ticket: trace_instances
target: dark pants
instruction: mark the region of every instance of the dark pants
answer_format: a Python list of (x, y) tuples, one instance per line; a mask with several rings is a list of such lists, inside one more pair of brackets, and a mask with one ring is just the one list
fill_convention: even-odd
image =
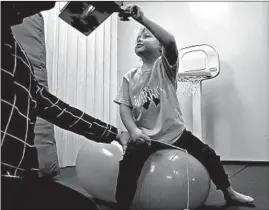
[[(130, 143), (127, 148), (122, 161), (120, 162), (120, 166), (117, 187), (116, 199), (118, 204), (117, 210), (128, 210), (132, 202), (136, 191), (137, 183), (139, 177), (144, 164), (148, 157), (153, 153), (162, 148), (153, 144), (150, 148), (145, 144), (140, 144)], [(203, 164), (208, 171), (211, 179), (218, 189), (225, 189), (229, 187), (230, 183), (227, 175), (220, 161), (220, 157), (216, 155), (215, 151), (196, 137), (189, 131), (185, 130), (180, 137), (173, 145), (181, 148), (186, 150)]]
[(71, 189), (53, 181), (54, 180), (49, 180), (37, 178), (25, 178), (23, 179), (2, 177), (1, 178), (2, 197), (1, 201), (3, 210), (68, 210), (97, 210), (96, 206), (90, 199)]

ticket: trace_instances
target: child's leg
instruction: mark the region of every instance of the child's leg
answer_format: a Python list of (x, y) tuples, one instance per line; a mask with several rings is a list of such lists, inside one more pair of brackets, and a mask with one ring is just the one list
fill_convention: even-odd
[(189, 131), (185, 130), (177, 142), (174, 143), (174, 145), (187, 150), (190, 154), (199, 160), (207, 169), (212, 180), (218, 189), (225, 189), (231, 186), (227, 175), (220, 161), (220, 156), (216, 155), (215, 151), (206, 144), (205, 144), (196, 137)]
[(228, 176), (226, 173), (220, 160), (220, 156), (218, 156), (212, 148), (205, 144), (190, 132), (185, 130), (182, 135), (179, 139), (174, 145), (187, 150), (190, 154), (196, 158), (205, 166), (209, 173), (211, 179), (218, 189), (222, 190), (224, 194), (226, 200), (233, 201), (240, 203), (248, 203), (253, 202), (254, 199), (248, 196), (238, 193), (232, 189), (229, 180)]
[(145, 162), (150, 155), (153, 151), (146, 145), (148, 144), (141, 144), (129, 143), (124, 155), (123, 159), (120, 163), (118, 180), (117, 185), (117, 190), (116, 195), (117, 205), (116, 210), (127, 210), (129, 209), (134, 197), (136, 190), (137, 186), (137, 182), (141, 173), (141, 171)]

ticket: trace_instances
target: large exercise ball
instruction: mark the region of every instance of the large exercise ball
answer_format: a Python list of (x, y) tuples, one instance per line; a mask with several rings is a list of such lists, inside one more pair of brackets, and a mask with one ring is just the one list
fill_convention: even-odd
[[(153, 153), (144, 164), (138, 183), (134, 199), (131, 208), (133, 210), (180, 210), (188, 207), (192, 209), (203, 205), (208, 196), (211, 182), (207, 171), (201, 163), (197, 159), (181, 150), (171, 149), (165, 149)], [(122, 151), (116, 145), (91, 142), (89, 141), (80, 149), (76, 162), (76, 169), (78, 178), (81, 184), (88, 193), (99, 199), (109, 202), (115, 202), (116, 188), (117, 180), (119, 169), (119, 162), (122, 158)]]

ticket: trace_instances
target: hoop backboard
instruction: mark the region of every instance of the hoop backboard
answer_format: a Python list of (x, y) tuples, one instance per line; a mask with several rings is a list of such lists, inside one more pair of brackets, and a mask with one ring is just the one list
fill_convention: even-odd
[(177, 77), (177, 81), (181, 83), (184, 89), (182, 94), (186, 96), (190, 96), (200, 94), (200, 87), (203, 80), (211, 79), (215, 77), (219, 74), (219, 58), (218, 54), (214, 48), (208, 45), (205, 44), (201, 45), (192, 46), (184, 48), (179, 51), (179, 68)]
[(192, 46), (184, 48), (179, 51), (179, 66), (178, 77), (185, 76), (205, 76), (207, 80), (216, 77), (219, 73), (219, 56), (215, 49), (209, 45), (203, 44), (204, 45), (200, 45)]

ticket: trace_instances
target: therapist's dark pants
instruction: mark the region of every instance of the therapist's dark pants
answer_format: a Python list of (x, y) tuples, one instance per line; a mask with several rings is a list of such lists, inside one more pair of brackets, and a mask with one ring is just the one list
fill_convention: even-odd
[(52, 180), (47, 179), (35, 178), (26, 178), (22, 179), (16, 178), (8, 178), (1, 176), (1, 186), (2, 190), (1, 195), (2, 196), (1, 200), (2, 210), (97, 210), (97, 208), (93, 201), (78, 192), (73, 190), (58, 183)]

